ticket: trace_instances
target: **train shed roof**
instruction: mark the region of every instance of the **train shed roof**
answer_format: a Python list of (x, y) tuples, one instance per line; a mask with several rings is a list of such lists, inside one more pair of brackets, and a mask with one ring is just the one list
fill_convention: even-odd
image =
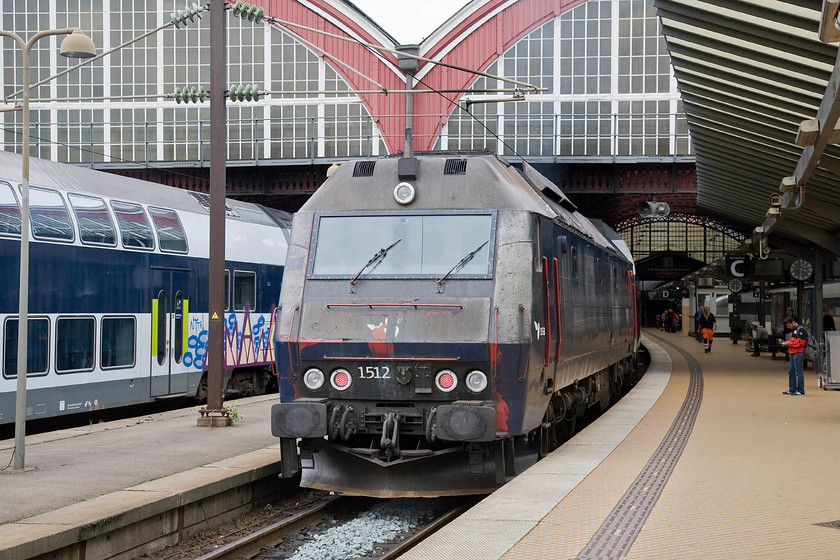
[[(840, 34), (832, 19), (821, 26), (821, 2), (807, 0), (654, 0), (681, 94), (697, 159), (698, 211), (753, 231), (750, 249), (755, 253), (769, 238), (770, 246), (807, 256), (807, 249), (824, 248), (840, 256), (840, 199), (837, 195), (840, 170), (840, 129), (834, 130), (840, 114), (840, 70), (837, 63)], [(839, 0), (824, 1), (836, 13)]]

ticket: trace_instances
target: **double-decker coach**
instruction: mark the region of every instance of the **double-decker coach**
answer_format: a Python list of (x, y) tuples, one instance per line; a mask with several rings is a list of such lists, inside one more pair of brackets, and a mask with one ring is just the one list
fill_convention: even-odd
[[(27, 420), (139, 404), (176, 396), (206, 398), (206, 363), (208, 316), (209, 196), (118, 175), (32, 158), (30, 177), (30, 243), (27, 379)], [(255, 204), (226, 199), (225, 322), (225, 393), (238, 395), (264, 391), (273, 381), (272, 317), (280, 291), (290, 223), (290, 215)], [(0, 293), (0, 328), (4, 342), (0, 348), (0, 424), (15, 421), (21, 227), (20, 155), (2, 152), (0, 156), (0, 273), (5, 287)]]

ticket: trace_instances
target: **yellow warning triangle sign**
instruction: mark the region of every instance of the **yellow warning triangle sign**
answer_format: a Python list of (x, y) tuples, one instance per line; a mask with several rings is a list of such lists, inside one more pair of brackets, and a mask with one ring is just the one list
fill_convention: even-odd
[(214, 311), (212, 315), (211, 319), (217, 319), (219, 318), (217, 312)]

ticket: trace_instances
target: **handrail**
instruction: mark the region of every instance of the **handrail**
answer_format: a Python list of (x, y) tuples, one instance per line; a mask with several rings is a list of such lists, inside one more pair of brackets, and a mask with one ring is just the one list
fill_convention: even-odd
[(544, 365), (548, 365), (551, 360), (551, 347), (552, 331), (550, 307), (550, 279), (548, 267), (548, 260), (546, 256), (542, 257), (543, 265), (543, 273), (545, 285), (545, 310), (546, 332), (546, 338), (544, 344)]
[[(242, 163), (267, 160), (312, 161), (321, 158), (333, 159), (375, 157), (386, 153), (388, 140), (398, 141), (403, 135), (383, 133), (388, 128), (381, 123), (404, 119), (406, 115), (363, 115), (327, 117), (272, 117), (267, 119), (231, 118), (228, 122), (229, 137), (237, 139), (228, 143), (227, 154), (229, 163)], [(95, 166), (106, 163), (110, 166), (121, 159), (126, 165), (171, 163), (189, 167), (208, 159), (206, 152), (209, 148), (209, 121), (196, 120), (186, 128), (196, 131), (195, 140), (174, 146), (154, 135), (161, 124), (169, 131), (173, 125), (171, 121), (162, 122), (46, 122), (40, 123), (33, 139), (35, 154), (51, 160), (52, 129), (57, 129), (57, 136), (78, 139), (63, 142), (61, 150), (66, 150), (63, 162)], [(537, 141), (538, 149), (524, 154), (530, 157), (593, 157), (654, 157), (669, 158), (694, 156), (688, 131), (682, 134), (672, 131), (647, 135), (619, 132), (618, 128), (586, 138), (595, 140), (592, 150), (586, 146), (568, 145), (579, 138), (573, 134), (550, 126), (551, 130), (527, 137)], [(451, 145), (472, 145), (497, 140), (487, 133), (451, 133), (447, 125), (426, 132), (414, 131), (415, 141), (445, 142)], [(666, 148), (638, 152), (632, 148), (632, 139), (663, 139), (672, 137), (685, 142), (669, 142)], [(413, 115), (414, 119), (428, 119), (445, 124), (462, 117), (458, 114), (430, 114)], [(20, 140), (3, 143), (7, 151), (20, 151)], [(630, 114), (613, 114), (615, 124), (634, 119)], [(19, 132), (11, 123), (7, 131)], [(111, 133), (101, 134), (107, 124)], [(611, 140), (605, 144), (596, 141), (601, 138)], [(497, 151), (508, 152), (500, 146)]]
[(560, 356), (562, 336), (561, 305), (561, 295), (559, 275), (559, 265), (558, 260), (555, 256), (553, 259), (554, 270), (555, 288), (556, 314), (557, 332), (557, 340), (556, 344), (554, 362), (558, 361)]
[(461, 357), (457, 356), (429, 357), (431, 356), (390, 356), (386, 358), (375, 356), (332, 356), (324, 355), (323, 360), (350, 361), (406, 361), (423, 362), (427, 361), (432, 362), (455, 362), (460, 361)]
[(424, 303), (342, 303), (340, 304), (328, 304), (325, 306), (329, 309), (340, 307), (366, 307), (370, 308), (379, 307), (412, 307), (416, 309), (419, 308), (446, 308), (463, 310), (463, 305), (457, 304), (446, 304)]

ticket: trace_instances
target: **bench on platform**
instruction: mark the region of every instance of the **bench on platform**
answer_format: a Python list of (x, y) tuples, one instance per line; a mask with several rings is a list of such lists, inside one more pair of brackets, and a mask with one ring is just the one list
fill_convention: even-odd
[(785, 347), (781, 345), (781, 340), (771, 336), (768, 341), (765, 341), (758, 343), (758, 350), (755, 349), (755, 342), (752, 337), (748, 337), (745, 347), (745, 351), (752, 353), (770, 353), (774, 359), (777, 353), (785, 354)]

